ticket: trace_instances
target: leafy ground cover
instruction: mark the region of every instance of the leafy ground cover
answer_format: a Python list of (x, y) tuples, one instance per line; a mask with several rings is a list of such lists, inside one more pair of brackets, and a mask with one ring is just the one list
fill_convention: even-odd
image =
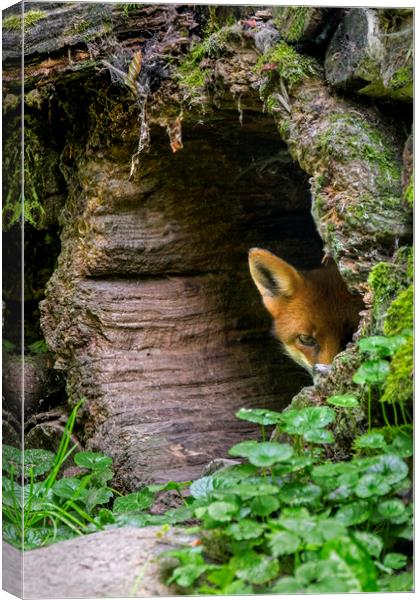
[[(245, 440), (232, 447), (228, 453), (239, 463), (192, 482), (151, 485), (124, 496), (110, 486), (113, 475), (112, 458), (93, 452), (76, 452), (69, 444), (79, 405), (72, 412), (56, 455), (43, 450), (27, 450), (23, 453), (9, 446), (3, 446), (3, 536), (13, 545), (28, 549), (110, 527), (184, 524), (196, 537), (196, 544), (168, 552), (172, 564), (166, 582), (176, 585), (179, 593), (200, 594), (309, 593), (397, 591), (412, 591), (412, 439), (411, 408), (396, 395), (384, 394), (393, 359), (412, 336), (409, 330), (395, 336), (374, 336), (360, 340), (359, 348), (365, 358), (354, 377), (358, 391), (329, 397), (325, 405), (287, 410), (281, 413), (262, 409), (241, 409), (236, 417), (261, 425), (261, 441)], [(345, 461), (327, 460), (327, 450), (334, 445), (334, 424), (338, 418), (352, 418), (352, 412), (362, 407), (367, 415), (367, 431), (354, 440), (352, 457)], [(152, 514), (157, 494), (171, 490), (179, 495), (179, 506), (160, 514)], [(61, 477), (63, 464), (72, 456), (77, 469), (71, 477)], [(270, 426), (276, 426), (276, 436), (269, 441), (266, 429)]]

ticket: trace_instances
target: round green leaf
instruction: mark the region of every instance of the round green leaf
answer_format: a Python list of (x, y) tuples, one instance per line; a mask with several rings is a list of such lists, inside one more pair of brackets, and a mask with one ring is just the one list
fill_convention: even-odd
[(378, 449), (385, 448), (387, 444), (384, 437), (381, 433), (367, 433), (362, 435), (357, 438), (354, 443), (354, 447), (358, 449), (364, 448), (373, 449)]
[[(406, 515), (408, 519), (408, 515), (404, 503), (398, 499), (388, 499), (390, 500), (385, 500), (379, 503), (377, 509), (381, 517), (392, 522), (400, 523), (404, 522)], [(399, 520), (403, 518), (403, 521)]]
[(278, 424), (281, 421), (282, 413), (265, 409), (253, 409), (241, 408), (236, 414), (237, 418), (245, 420), (265, 426)]
[(363, 531), (354, 531), (354, 536), (359, 543), (364, 547), (369, 554), (375, 558), (379, 558), (382, 551), (383, 546), (383, 542), (381, 538), (375, 534)]
[(288, 410), (282, 413), (282, 421), (283, 425), (282, 429), (287, 433), (300, 435), (315, 429), (322, 429), (334, 421), (336, 417), (335, 411), (331, 408), (323, 406), (324, 407), (311, 407), (295, 410)]
[(287, 576), (280, 579), (270, 588), (269, 592), (276, 594), (294, 594), (303, 593), (304, 591), (302, 584), (296, 579), (293, 577)]
[(113, 510), (115, 513), (136, 512), (144, 510), (150, 507), (154, 501), (154, 494), (147, 488), (145, 488), (139, 492), (128, 494), (128, 495), (116, 498), (113, 505)]
[(175, 568), (172, 575), (168, 582), (169, 583), (176, 582), (179, 586), (184, 587), (190, 587), (207, 569), (207, 565), (201, 564), (202, 565), (193, 564), (189, 564)]
[(194, 481), (193, 481), (190, 487), (190, 493), (193, 498), (204, 498), (210, 495), (214, 490), (214, 480), (213, 476), (205, 476)]
[(91, 470), (102, 470), (111, 466), (113, 461), (112, 458), (106, 456), (100, 453), (86, 451), (76, 453), (74, 459), (75, 463), (80, 467), (85, 468)]
[(282, 444), (275, 442), (261, 442), (256, 445), (251, 447), (248, 453), (248, 459), (250, 463), (258, 467), (269, 467), (277, 463), (287, 461), (294, 453), (293, 448), (288, 444)]
[(307, 442), (321, 444), (329, 444), (334, 442), (334, 437), (331, 431), (323, 429), (315, 430), (309, 431), (304, 433), (303, 437)]
[(373, 360), (370, 360), (363, 362), (353, 377), (353, 382), (359, 384), (379, 385), (384, 382), (390, 370), (390, 364), (388, 361), (380, 359)]
[(399, 433), (392, 442), (391, 446), (391, 450), (394, 454), (399, 456), (403, 458), (407, 458), (413, 456), (413, 440), (412, 436), (403, 433)]
[(340, 507), (335, 516), (337, 520), (345, 525), (350, 526), (359, 524), (365, 521), (370, 517), (371, 511), (368, 502), (364, 500), (360, 500), (355, 502), (344, 505)]
[(253, 514), (263, 517), (269, 515), (278, 509), (280, 505), (278, 499), (272, 496), (256, 496), (252, 501), (250, 505)]
[(361, 498), (367, 498), (373, 496), (381, 496), (387, 494), (391, 489), (389, 484), (387, 480), (377, 473), (367, 473), (362, 476), (357, 485), (355, 489), (356, 495)]
[(254, 584), (259, 585), (266, 583), (276, 577), (279, 571), (279, 565), (278, 561), (267, 556), (257, 555), (258, 557), (254, 564), (250, 567), (238, 570), (236, 574), (239, 578)]
[(404, 460), (398, 456), (389, 454), (384, 454), (373, 458), (374, 459), (365, 471), (369, 473), (375, 473), (382, 476), (390, 485), (394, 484), (406, 478), (408, 471), (408, 467)]
[(319, 486), (312, 484), (305, 484), (294, 482), (283, 485), (279, 492), (279, 496), (282, 501), (293, 506), (297, 506), (306, 504), (310, 504), (317, 500), (321, 494), (321, 489)]
[(313, 464), (313, 460), (312, 457), (306, 456), (293, 456), (285, 463), (280, 463), (274, 467), (274, 474), (281, 476), (299, 471)]
[(279, 531), (269, 535), (269, 545), (272, 555), (276, 557), (289, 554), (293, 554), (299, 548), (301, 541), (299, 537), (290, 532), (286, 531)]
[(357, 408), (359, 405), (359, 401), (357, 397), (351, 394), (342, 394), (340, 395), (335, 395), (330, 397), (326, 400), (328, 404), (341, 408)]
[(248, 483), (243, 482), (229, 487), (229, 493), (240, 496), (243, 499), (248, 499), (253, 498), (257, 496), (263, 496), (276, 494), (278, 490), (278, 487), (274, 485), (262, 482)]
[(211, 518), (217, 521), (226, 522), (231, 521), (234, 515), (236, 515), (238, 511), (238, 507), (234, 504), (228, 502), (218, 501), (213, 503), (208, 506), (208, 513)]
[(53, 493), (57, 496), (61, 498), (68, 499), (83, 497), (86, 495), (86, 490), (82, 489), (80, 480), (76, 478), (72, 477), (66, 477), (68, 478), (63, 478), (55, 482), (52, 488)]
[(407, 556), (399, 553), (388, 553), (385, 557), (383, 563), (385, 567), (390, 569), (397, 570), (401, 569), (406, 566), (407, 562)]
[(229, 455), (235, 457), (248, 457), (249, 453), (251, 449), (257, 446), (258, 442), (255, 440), (248, 440), (239, 443), (230, 448), (228, 452)]
[(29, 449), (24, 451), (23, 455), (24, 459), (24, 476), (29, 478), (31, 470), (32, 470), (34, 476), (36, 477), (50, 471), (53, 466), (55, 459), (55, 455), (49, 451), (41, 449)]
[(243, 519), (238, 523), (234, 523), (229, 525), (226, 530), (227, 534), (232, 536), (237, 541), (253, 539), (260, 537), (264, 531), (264, 527), (256, 521), (249, 519)]
[(359, 342), (359, 347), (362, 352), (368, 352), (377, 357), (385, 357), (392, 356), (401, 345), (406, 341), (406, 337), (401, 335), (393, 336), (388, 337), (384, 336), (373, 336), (361, 339)]

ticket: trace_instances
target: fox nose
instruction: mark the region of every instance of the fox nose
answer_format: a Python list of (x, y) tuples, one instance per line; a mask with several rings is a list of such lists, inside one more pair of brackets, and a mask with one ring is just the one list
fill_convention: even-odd
[(331, 364), (326, 364), (318, 363), (314, 365), (313, 370), (313, 375), (324, 375), (328, 374), (331, 368)]

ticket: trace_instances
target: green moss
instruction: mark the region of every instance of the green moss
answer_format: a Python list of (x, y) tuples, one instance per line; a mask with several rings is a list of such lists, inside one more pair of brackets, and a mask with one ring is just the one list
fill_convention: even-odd
[(299, 6), (291, 6), (289, 7), (273, 7), (273, 20), (274, 24), (282, 35), (283, 39), (289, 42), (296, 42), (303, 38), (314, 8)]
[(413, 395), (413, 371), (414, 367), (413, 360), (413, 338), (411, 335), (407, 340), (396, 352), (391, 361), (390, 372), (387, 378), (385, 388), (381, 400), (382, 402), (393, 403), (401, 403), (406, 404), (411, 403)]
[(397, 252), (394, 257), (392, 262), (380, 262), (373, 267), (370, 273), (368, 280), (369, 285), (373, 293), (373, 303), (372, 307), (374, 326), (375, 331), (382, 332), (383, 325), (387, 311), (393, 301), (402, 290), (406, 289), (411, 282), (413, 274), (413, 252), (411, 247), (402, 247)]
[[(43, 11), (37, 10), (32, 10), (24, 14), (23, 20), (23, 24), (25, 31), (37, 23), (38, 21), (47, 17), (47, 13)], [(22, 19), (21, 14), (13, 14), (15, 15), (10, 15), (4, 18), (2, 22), (3, 29), (7, 31), (16, 31), (21, 29), (22, 25)]]
[(414, 291), (414, 287), (412, 283), (408, 288), (399, 293), (395, 299), (391, 304), (386, 314), (384, 325), (384, 333), (387, 335), (395, 335), (400, 333), (405, 329), (413, 329)]
[(231, 27), (225, 27), (210, 35), (199, 44), (193, 45), (188, 54), (182, 60), (178, 69), (178, 80), (181, 86), (187, 89), (190, 98), (198, 97), (206, 86), (206, 82), (211, 70), (200, 67), (202, 60), (208, 58), (216, 59), (221, 57), (227, 50), (227, 42), (231, 32)]
[(408, 65), (400, 68), (395, 71), (392, 77), (389, 82), (389, 86), (390, 86), (392, 90), (411, 90), (411, 96), (412, 98), (413, 84), (413, 70), (411, 64), (409, 67)]
[(360, 159), (367, 160), (372, 167), (372, 171), (376, 176), (379, 189), (389, 196), (390, 183), (399, 183), (401, 171), (401, 166), (396, 157), (392, 144), (387, 142), (384, 136), (373, 126), (354, 113), (339, 113), (329, 115), (330, 126), (317, 138), (317, 146), (320, 151), (334, 159), (344, 162)]
[(258, 59), (255, 69), (257, 72), (261, 72), (264, 65), (268, 63), (274, 63), (278, 74), (291, 86), (300, 82), (305, 78), (316, 75), (319, 71), (318, 63), (314, 59), (300, 54), (293, 48), (286, 43), (282, 41), (269, 50)]
[(413, 174), (412, 176), (411, 174), (409, 183), (403, 193), (403, 197), (404, 199), (410, 207), (411, 208), (413, 208), (414, 204), (414, 193)]

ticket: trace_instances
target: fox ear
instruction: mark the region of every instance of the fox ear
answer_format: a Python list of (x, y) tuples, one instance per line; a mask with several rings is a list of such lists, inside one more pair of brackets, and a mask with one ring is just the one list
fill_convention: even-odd
[(271, 297), (280, 296), (290, 297), (294, 295), (303, 279), (296, 269), (284, 261), (268, 251), (257, 248), (252, 248), (249, 252), (249, 266), (252, 277), (258, 289), (263, 297), (268, 300)]

